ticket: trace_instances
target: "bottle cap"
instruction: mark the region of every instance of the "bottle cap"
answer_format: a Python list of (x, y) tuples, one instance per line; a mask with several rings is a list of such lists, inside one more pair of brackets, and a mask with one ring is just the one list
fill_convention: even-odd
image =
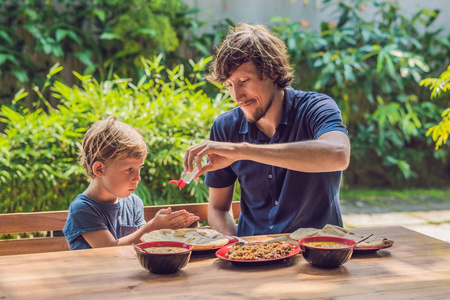
[(176, 183), (177, 186), (181, 189), (185, 187), (186, 186), (186, 182), (182, 179), (181, 178), (178, 180), (172, 180), (168, 182), (171, 183)]

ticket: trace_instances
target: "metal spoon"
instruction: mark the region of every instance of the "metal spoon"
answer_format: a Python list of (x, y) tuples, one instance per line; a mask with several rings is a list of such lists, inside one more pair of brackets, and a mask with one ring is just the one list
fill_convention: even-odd
[[(287, 240), (287, 236), (281, 236), (279, 237), (262, 242), (263, 243), (275, 242), (279, 242)], [(231, 247), (241, 246), (247, 244), (244, 242), (237, 242)]]
[(139, 250), (139, 251), (144, 253), (148, 253), (146, 250), (137, 245), (133, 243), (132, 242), (132, 246)]
[(366, 240), (372, 236), (374, 235), (372, 234), (371, 234), (366, 237), (360, 240), (353, 245), (355, 245), (360, 243)]

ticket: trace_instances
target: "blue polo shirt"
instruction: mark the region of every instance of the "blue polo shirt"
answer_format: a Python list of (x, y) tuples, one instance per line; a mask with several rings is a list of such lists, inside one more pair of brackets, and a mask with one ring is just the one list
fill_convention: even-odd
[[(234, 162), (226, 168), (206, 173), (205, 184), (213, 188), (223, 188), (232, 185), (238, 179), (241, 190), (241, 213), (238, 223), (237, 232), (238, 236), (247, 236), (263, 234), (290, 233), (301, 227), (310, 227), (321, 228), (327, 224), (332, 224), (342, 226), (341, 214), (339, 204), (339, 193), (342, 171), (321, 173), (305, 173), (246, 160)], [(270, 139), (253, 124), (246, 121), (241, 109), (238, 107), (221, 115), (214, 121), (210, 134), (210, 140), (237, 143), (246, 142), (254, 144), (272, 144), (311, 140), (315, 140), (325, 133), (331, 131), (341, 131), (348, 134), (346, 128), (343, 124), (340, 110), (334, 100), (326, 95), (313, 92), (296, 91), (289, 87), (285, 89), (282, 118), (274, 136)]]

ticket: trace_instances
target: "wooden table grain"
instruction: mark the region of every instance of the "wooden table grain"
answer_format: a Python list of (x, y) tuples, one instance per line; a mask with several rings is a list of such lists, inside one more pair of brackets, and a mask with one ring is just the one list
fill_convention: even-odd
[[(357, 229), (353, 231), (364, 234), (373, 233), (378, 236), (385, 236), (395, 240), (394, 246), (371, 254), (353, 256), (349, 262), (337, 269), (321, 269), (310, 266), (299, 253), (293, 260), (292, 264), (278, 263), (258, 265), (238, 266), (216, 258), (214, 252), (193, 255), (187, 266), (176, 274), (164, 275), (151, 274), (141, 267), (131, 246), (37, 254), (14, 255), (0, 257), (0, 299), (178, 299), (370, 299), (450, 299), (450, 244), (399, 226), (392, 227)], [(250, 241), (263, 241), (275, 237), (274, 235), (245, 238)]]

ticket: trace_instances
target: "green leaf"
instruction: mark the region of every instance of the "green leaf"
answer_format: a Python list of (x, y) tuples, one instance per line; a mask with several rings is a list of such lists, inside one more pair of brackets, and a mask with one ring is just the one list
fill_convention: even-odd
[(113, 33), (105, 32), (100, 35), (100, 39), (105, 40), (112, 40), (116, 39), (118, 40), (122, 40), (122, 37), (120, 35)]
[(90, 50), (86, 50), (83, 52), (75, 52), (74, 55), (78, 58), (79, 58), (81, 62), (88, 66), (93, 66), (93, 63), (91, 59), (92, 53), (92, 51)]
[(13, 101), (14, 103), (18, 101), (19, 101), (27, 96), (28, 96), (28, 91), (27, 93), (24, 89), (20, 89), (15, 95)]
[(139, 28), (141, 29), (134, 30), (131, 34), (131, 36), (135, 36), (139, 34), (145, 35), (149, 35), (149, 36), (153, 37), (157, 34), (156, 33), (153, 29), (149, 28)]
[(58, 73), (62, 70), (63, 70), (63, 67), (58, 64), (60, 63), (57, 63), (55, 64), (51, 67), (49, 72), (48, 74), (50, 77)]
[(64, 39), (64, 38), (68, 33), (68, 31), (64, 29), (57, 29), (55, 35), (57, 41), (59, 42)]
[(2, 30), (0, 30), (0, 38), (1, 38), (7, 42), (8, 42), (9, 45), (12, 45), (12, 41), (7, 32)]
[(9, 54), (4, 54), (0, 53), (0, 65), (1, 65), (8, 60), (9, 61), (16, 66), (20, 66), (20, 64), (14, 56)]
[(347, 64), (344, 64), (344, 76), (346, 80), (351, 81), (356, 81), (355, 74), (354, 76), (353, 70), (351, 66)]
[(101, 10), (95, 9), (94, 8), (93, 13), (100, 21), (105, 22), (106, 18), (106, 14), (104, 10)]
[(77, 34), (76, 33), (76, 32), (69, 30), (67, 33), (69, 37), (79, 45), (82, 45), (82, 43)]
[(193, 41), (193, 44), (196, 48), (197, 49), (203, 54), (207, 56), (210, 56), (211, 54), (207, 48), (199, 42), (195, 41), (194, 43)]
[(20, 82), (24, 83), (29, 81), (29, 79), (26, 72), (22, 70), (13, 70), (15, 71), (11, 71), (11, 75), (12, 73)]

